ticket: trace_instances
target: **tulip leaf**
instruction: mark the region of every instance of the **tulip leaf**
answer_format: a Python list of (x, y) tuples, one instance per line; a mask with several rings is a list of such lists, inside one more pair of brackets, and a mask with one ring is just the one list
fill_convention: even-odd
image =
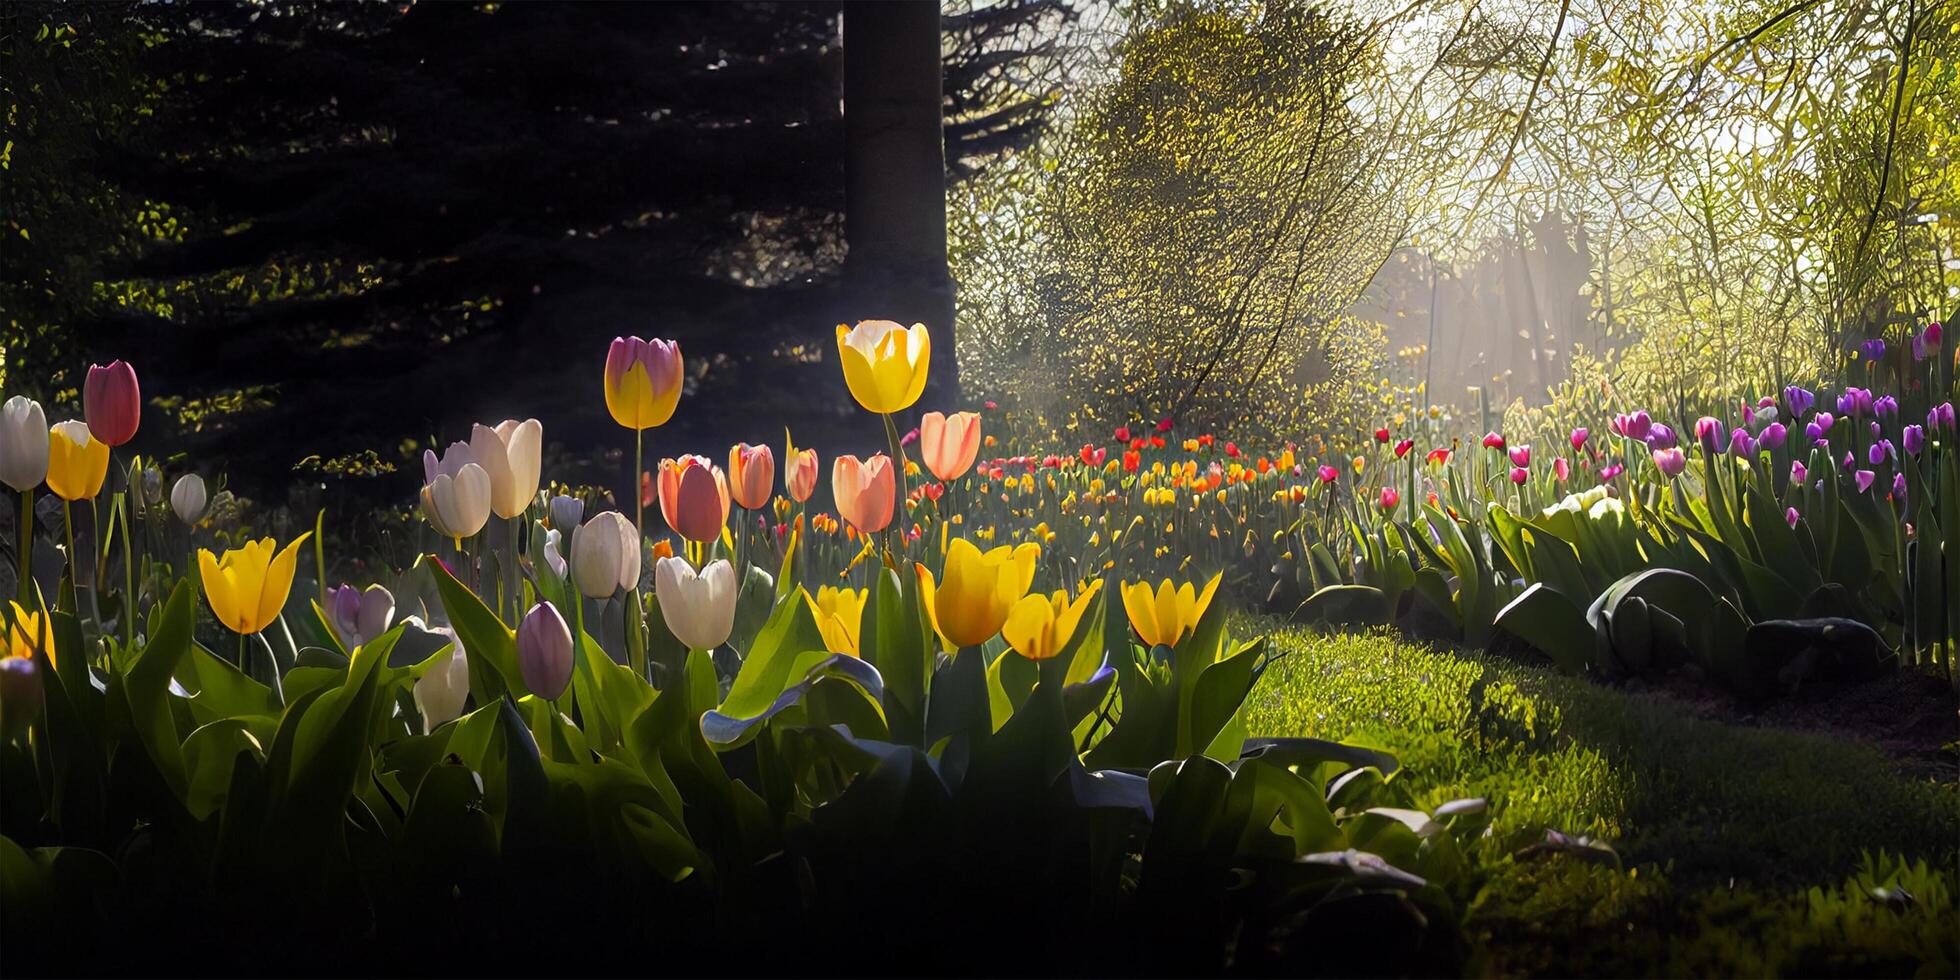
[(172, 675), (191, 646), (192, 600), (187, 580), (180, 580), (158, 614), (151, 615), (148, 639), (128, 673), (122, 679), (122, 692), (127, 701), (130, 721), (154, 764), (179, 800), (186, 800), (188, 783), (184, 755), (169, 701), (168, 686)]
[(1583, 673), (1595, 659), (1596, 634), (1583, 612), (1564, 595), (1541, 581), (1531, 585), (1502, 609), (1496, 617), (1496, 628), (1517, 637), (1545, 655), (1565, 674)]
[[(1218, 662), (1206, 666), (1198, 677), (1191, 700), (1179, 721), (1185, 730), (1180, 737), (1180, 745), (1189, 745), (1196, 751), (1204, 751), (1238, 713), (1251, 689), (1264, 648), (1264, 639), (1248, 644)], [(1238, 746), (1232, 746), (1231, 757), (1239, 756)]]
[(444, 610), (463, 645), (470, 664), (470, 680), (472, 691), (479, 704), (490, 704), (508, 691), (519, 695), (531, 693), (524, 685), (517, 658), (515, 632), (504, 625), (482, 600), (456, 579), (442, 563), (426, 558), (422, 564), (428, 568), (437, 586)]
[(757, 634), (718, 711), (726, 715), (741, 718), (752, 718), (760, 714), (782, 695), (794, 678), (801, 677), (829, 656), (814, 616), (800, 594), (787, 595), (779, 602)]
[[(854, 683), (875, 700), (883, 697), (883, 682), (875, 668), (858, 658), (843, 654), (819, 654), (817, 661), (805, 667), (802, 678), (794, 684), (787, 685), (773, 701), (750, 715), (739, 715), (727, 709), (732, 698), (719, 709), (707, 711), (701, 717), (700, 726), (703, 737), (713, 746), (725, 750), (745, 744), (772, 717), (798, 702), (820, 681), (828, 677), (841, 677)], [(801, 654), (795, 660), (801, 665), (810, 654)]]
[(263, 746), (244, 718), (227, 718), (197, 728), (183, 741), (182, 750), (188, 774), (187, 791), (184, 798), (186, 809), (198, 820), (206, 819), (223, 805), (231, 785), (233, 769), (241, 752), (260, 752)]

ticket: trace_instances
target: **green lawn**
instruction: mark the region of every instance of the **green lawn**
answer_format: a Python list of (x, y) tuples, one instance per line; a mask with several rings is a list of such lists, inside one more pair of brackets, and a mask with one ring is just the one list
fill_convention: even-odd
[[(1247, 620), (1242, 632), (1269, 631), (1281, 657), (1248, 699), (1248, 727), (1254, 735), (1303, 735), (1362, 743), (1395, 752), (1405, 768), (1397, 775), (1425, 808), (1459, 797), (1486, 796), (1495, 810), (1493, 836), (1480, 851), (1481, 885), (1468, 918), (1480, 973), (1549, 975), (1813, 974), (1830, 973), (1952, 975), (1960, 961), (1960, 921), (1953, 896), (1960, 885), (1960, 795), (1947, 765), (1941, 777), (1911, 776), (1877, 748), (1855, 740), (1703, 720), (1684, 704), (1475, 654), (1432, 649), (1385, 636), (1326, 636), (1264, 620)], [(1546, 829), (1601, 838), (1618, 850), (1625, 869), (1568, 858), (1515, 860), (1508, 856)], [(1900, 884), (1913, 895), (1895, 908), (1868, 897), (1872, 885)], [(1901, 860), (1928, 866), (1895, 881), (1889, 869), (1858, 879), (1873, 859), (1887, 868)]]

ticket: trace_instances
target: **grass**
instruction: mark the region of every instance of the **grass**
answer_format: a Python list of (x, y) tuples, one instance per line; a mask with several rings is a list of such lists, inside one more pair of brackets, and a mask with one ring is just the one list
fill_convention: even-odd
[[(1916, 973), (1952, 974), (1960, 959), (1960, 932), (1953, 896), (1960, 883), (1960, 791), (1951, 780), (1902, 775), (1894, 760), (1860, 740), (1710, 721), (1665, 696), (1633, 693), (1484, 655), (1429, 648), (1382, 635), (1322, 635), (1264, 619), (1239, 624), (1241, 632), (1268, 632), (1281, 655), (1248, 700), (1247, 723), (1252, 734), (1312, 736), (1366, 744), (1395, 753), (1414, 798), (1427, 809), (1459, 797), (1486, 797), (1495, 815), (1492, 837), (1479, 853), (1486, 880), (1468, 915), (1478, 971), (1502, 975)], [(1567, 860), (1519, 861), (1508, 856), (1549, 829), (1601, 838), (1618, 850), (1625, 869)], [(1871, 900), (1870, 888), (1895, 879), (1914, 883), (1915, 902), (1901, 913)], [(1891, 857), (1922, 865), (1899, 879)], [(1881, 873), (1854, 881), (1875, 860)]]

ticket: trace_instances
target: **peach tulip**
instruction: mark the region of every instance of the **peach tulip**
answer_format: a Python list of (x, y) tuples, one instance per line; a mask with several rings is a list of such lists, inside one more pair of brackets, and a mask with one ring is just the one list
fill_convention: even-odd
[(670, 528), (687, 540), (704, 543), (719, 539), (728, 517), (731, 501), (729, 488), (722, 470), (702, 456), (686, 455), (676, 459), (663, 459), (659, 467), (658, 496), (662, 516)]
[(785, 488), (793, 499), (799, 503), (807, 502), (814, 492), (820, 475), (819, 457), (814, 449), (797, 450), (786, 429), (785, 472), (784, 476)]
[(952, 481), (965, 474), (974, 463), (981, 440), (980, 414), (973, 412), (959, 412), (949, 417), (937, 412), (929, 412), (921, 418), (919, 430), (922, 459), (927, 468), (941, 481)]
[(746, 443), (739, 443), (730, 450), (728, 474), (729, 489), (735, 503), (745, 509), (754, 510), (767, 506), (773, 491), (774, 463), (772, 450), (766, 445), (753, 446)]
[(832, 489), (839, 514), (862, 533), (877, 533), (891, 524), (896, 493), (895, 478), (890, 458), (882, 452), (862, 461), (854, 455), (842, 455), (833, 460)]

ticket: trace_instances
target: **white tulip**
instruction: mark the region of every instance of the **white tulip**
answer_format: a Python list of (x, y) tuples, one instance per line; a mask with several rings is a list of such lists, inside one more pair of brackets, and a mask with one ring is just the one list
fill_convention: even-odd
[(508, 519), (522, 515), (537, 493), (540, 471), (541, 425), (535, 418), (521, 422), (509, 419), (493, 428), (479, 424), (473, 426), (469, 447), (471, 456), (488, 474), (491, 484), (492, 509), (498, 516)]
[(202, 477), (194, 473), (187, 473), (174, 483), (170, 496), (171, 508), (182, 522), (188, 525), (195, 525), (205, 512), (208, 502), (207, 488)]
[(460, 716), (469, 693), (469, 671), (465, 649), (451, 628), (443, 627), (432, 631), (448, 637), (453, 642), (446, 659), (437, 661), (425, 675), (416, 682), (413, 693), (417, 707), (423, 717), (425, 734)]
[(571, 565), (574, 579), (583, 595), (593, 598), (609, 598), (620, 589), (631, 590), (638, 586), (641, 567), (640, 540), (632, 524), (617, 511), (608, 511), (597, 515), (573, 531), (571, 543)]
[(692, 650), (710, 650), (726, 642), (732, 631), (737, 597), (737, 581), (732, 565), (725, 559), (714, 561), (699, 573), (684, 559), (666, 556), (657, 562), (655, 570), (656, 593), (663, 618), (670, 631)]
[(544, 556), (548, 567), (556, 577), (563, 579), (567, 572), (567, 564), (561, 553), (561, 543), (563, 536), (557, 528), (547, 529), (544, 547)]
[(451, 445), (439, 461), (433, 450), (424, 450), (425, 484), (421, 496), (425, 515), (441, 535), (457, 539), (473, 536), (483, 529), (491, 513), (492, 485), (489, 474), (475, 459), (468, 444), (459, 442)]
[(50, 451), (50, 430), (41, 406), (37, 401), (18, 395), (8, 399), (0, 409), (0, 481), (18, 492), (27, 492), (41, 484), (47, 476)]

